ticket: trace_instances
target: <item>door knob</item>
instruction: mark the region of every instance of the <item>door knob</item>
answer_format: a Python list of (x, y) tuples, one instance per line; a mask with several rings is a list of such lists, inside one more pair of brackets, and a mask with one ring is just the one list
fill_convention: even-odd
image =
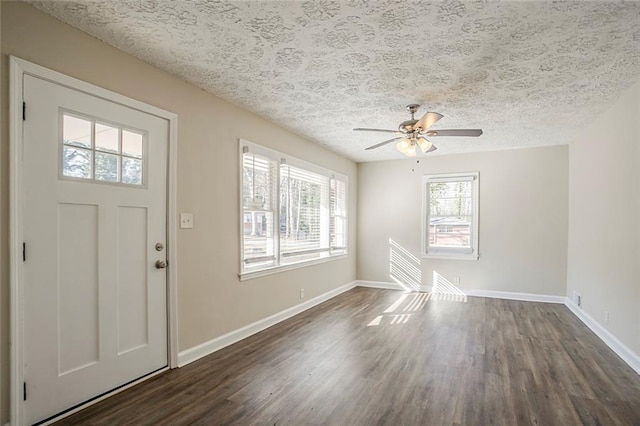
[(155, 267), (158, 269), (162, 269), (167, 268), (168, 264), (166, 261), (162, 260), (157, 260), (155, 263)]

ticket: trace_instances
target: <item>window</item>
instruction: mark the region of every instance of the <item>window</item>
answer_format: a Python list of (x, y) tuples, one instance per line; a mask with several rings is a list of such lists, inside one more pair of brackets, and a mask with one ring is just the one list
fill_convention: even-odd
[(423, 256), (474, 259), (478, 259), (478, 202), (479, 172), (459, 174), (435, 175), (423, 176)]
[(242, 248), (241, 275), (323, 259), (347, 253), (347, 177), (269, 149), (241, 140), (242, 184)]
[(61, 173), (64, 178), (78, 179), (139, 186), (143, 186), (143, 158), (144, 136), (141, 132), (102, 122), (64, 111), (61, 115), (62, 128), (61, 161)]

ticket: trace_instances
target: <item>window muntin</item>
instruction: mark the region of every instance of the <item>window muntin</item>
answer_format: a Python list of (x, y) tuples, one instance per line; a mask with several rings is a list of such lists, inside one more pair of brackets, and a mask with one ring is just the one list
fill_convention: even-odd
[(477, 258), (478, 254), (478, 173), (468, 173), (466, 174), (432, 175), (423, 177), (423, 196), (424, 202), (423, 221), (423, 256), (443, 256)]
[(144, 146), (145, 134), (137, 131), (91, 118), (65, 112), (61, 112), (61, 177), (101, 182), (139, 186), (143, 186), (144, 164)]
[(347, 246), (346, 233), (347, 224), (346, 177), (283, 154), (245, 141), (241, 141), (242, 153), (242, 249), (241, 274), (261, 271), (324, 258), (346, 253)]

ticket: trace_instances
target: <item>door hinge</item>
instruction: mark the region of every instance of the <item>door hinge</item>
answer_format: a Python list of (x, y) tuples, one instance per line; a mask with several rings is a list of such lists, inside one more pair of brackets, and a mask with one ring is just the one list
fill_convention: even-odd
[(22, 111), (22, 115), (23, 121), (26, 121), (26, 102), (23, 102)]
[(23, 400), (26, 401), (27, 399), (27, 387), (26, 382), (23, 382)]
[(26, 244), (27, 243), (23, 242), (23, 253), (22, 251), (23, 257), (23, 262), (27, 261), (26, 260)]

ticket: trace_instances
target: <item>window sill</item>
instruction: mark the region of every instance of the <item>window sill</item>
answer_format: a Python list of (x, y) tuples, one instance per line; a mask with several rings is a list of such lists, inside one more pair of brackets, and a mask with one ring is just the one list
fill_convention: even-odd
[(433, 253), (432, 254), (428, 253), (422, 253), (420, 257), (430, 259), (453, 260), (479, 260), (479, 255), (474, 253), (466, 254), (457, 253), (455, 254)]
[(318, 259), (308, 260), (296, 263), (286, 265), (271, 267), (266, 269), (238, 274), (239, 280), (244, 281), (278, 273), (286, 271), (305, 267), (324, 263), (335, 260), (343, 259), (347, 257), (348, 253), (341, 254)]

